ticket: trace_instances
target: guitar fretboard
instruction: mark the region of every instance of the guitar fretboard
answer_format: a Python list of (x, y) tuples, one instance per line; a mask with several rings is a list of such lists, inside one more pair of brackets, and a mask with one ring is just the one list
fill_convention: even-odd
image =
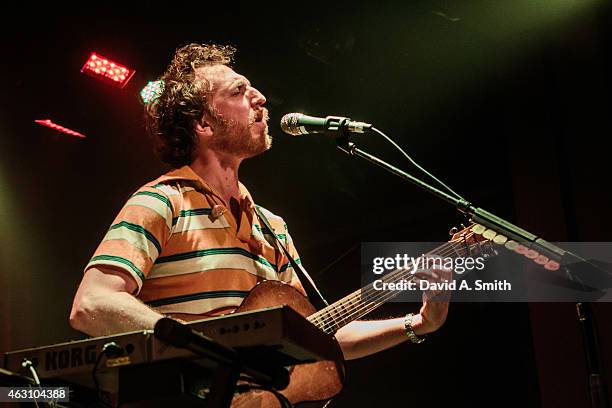
[[(375, 290), (372, 285), (367, 285), (307, 317), (309, 321), (323, 331), (329, 334), (333, 334), (349, 323), (362, 317), (389, 300), (399, 295), (402, 291), (390, 290)], [(476, 249), (479, 253), (480, 243), (469, 244), (464, 239), (458, 242), (454, 241), (446, 243), (423, 255), (423, 257), (433, 256), (454, 257), (473, 255)], [(416, 279), (411, 268), (394, 270), (381, 277), (382, 283), (397, 283)]]

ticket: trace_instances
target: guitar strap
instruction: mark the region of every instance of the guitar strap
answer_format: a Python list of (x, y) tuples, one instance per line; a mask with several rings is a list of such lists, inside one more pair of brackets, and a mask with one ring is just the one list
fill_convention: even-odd
[(278, 249), (280, 249), (284, 252), (295, 271), (306, 292), (307, 296), (315, 307), (319, 310), (328, 306), (328, 303), (319, 291), (314, 285), (306, 272), (301, 265), (296, 262), (285, 246), (276, 235), (269, 222), (261, 210), (259, 206), (255, 205), (255, 210), (258, 217), (262, 223), (270, 232), (273, 237)]

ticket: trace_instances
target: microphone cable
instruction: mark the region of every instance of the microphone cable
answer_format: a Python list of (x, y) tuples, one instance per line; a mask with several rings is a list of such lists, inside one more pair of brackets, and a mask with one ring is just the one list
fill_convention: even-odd
[(414, 160), (396, 143), (389, 137), (381, 131), (374, 127), (369, 128), (378, 134), (383, 137), (399, 151), (408, 161), (419, 170), (436, 182), (444, 188), (458, 199), (465, 201), (463, 197), (448, 186), (421, 166)]

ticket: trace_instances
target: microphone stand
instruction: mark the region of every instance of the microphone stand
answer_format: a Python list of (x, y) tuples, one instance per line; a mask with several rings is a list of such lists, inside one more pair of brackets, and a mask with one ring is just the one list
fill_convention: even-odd
[[(471, 221), (482, 225), (541, 254), (562, 264), (584, 269), (601, 271), (596, 266), (577, 255), (561, 248), (481, 208), (475, 206), (467, 200), (456, 198), (436, 188), (406, 172), (358, 148), (354, 142), (349, 141), (347, 126), (340, 126), (336, 135), (337, 147), (350, 156), (364, 159), (415, 185), (452, 205), (463, 213), (469, 216)], [(610, 408), (606, 386), (600, 371), (598, 345), (589, 303), (578, 303), (577, 308), (587, 363), (589, 389), (592, 408)], [(570, 274), (569, 268), (565, 268), (566, 277), (570, 280), (581, 284), (580, 280)]]

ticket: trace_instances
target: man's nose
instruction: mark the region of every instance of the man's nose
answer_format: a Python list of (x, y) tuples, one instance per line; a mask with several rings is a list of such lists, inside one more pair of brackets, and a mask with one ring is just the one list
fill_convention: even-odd
[(266, 99), (265, 97), (260, 91), (253, 87), (250, 88), (251, 97), (251, 101), (252, 105), (257, 106), (261, 106), (265, 104), (266, 103)]

